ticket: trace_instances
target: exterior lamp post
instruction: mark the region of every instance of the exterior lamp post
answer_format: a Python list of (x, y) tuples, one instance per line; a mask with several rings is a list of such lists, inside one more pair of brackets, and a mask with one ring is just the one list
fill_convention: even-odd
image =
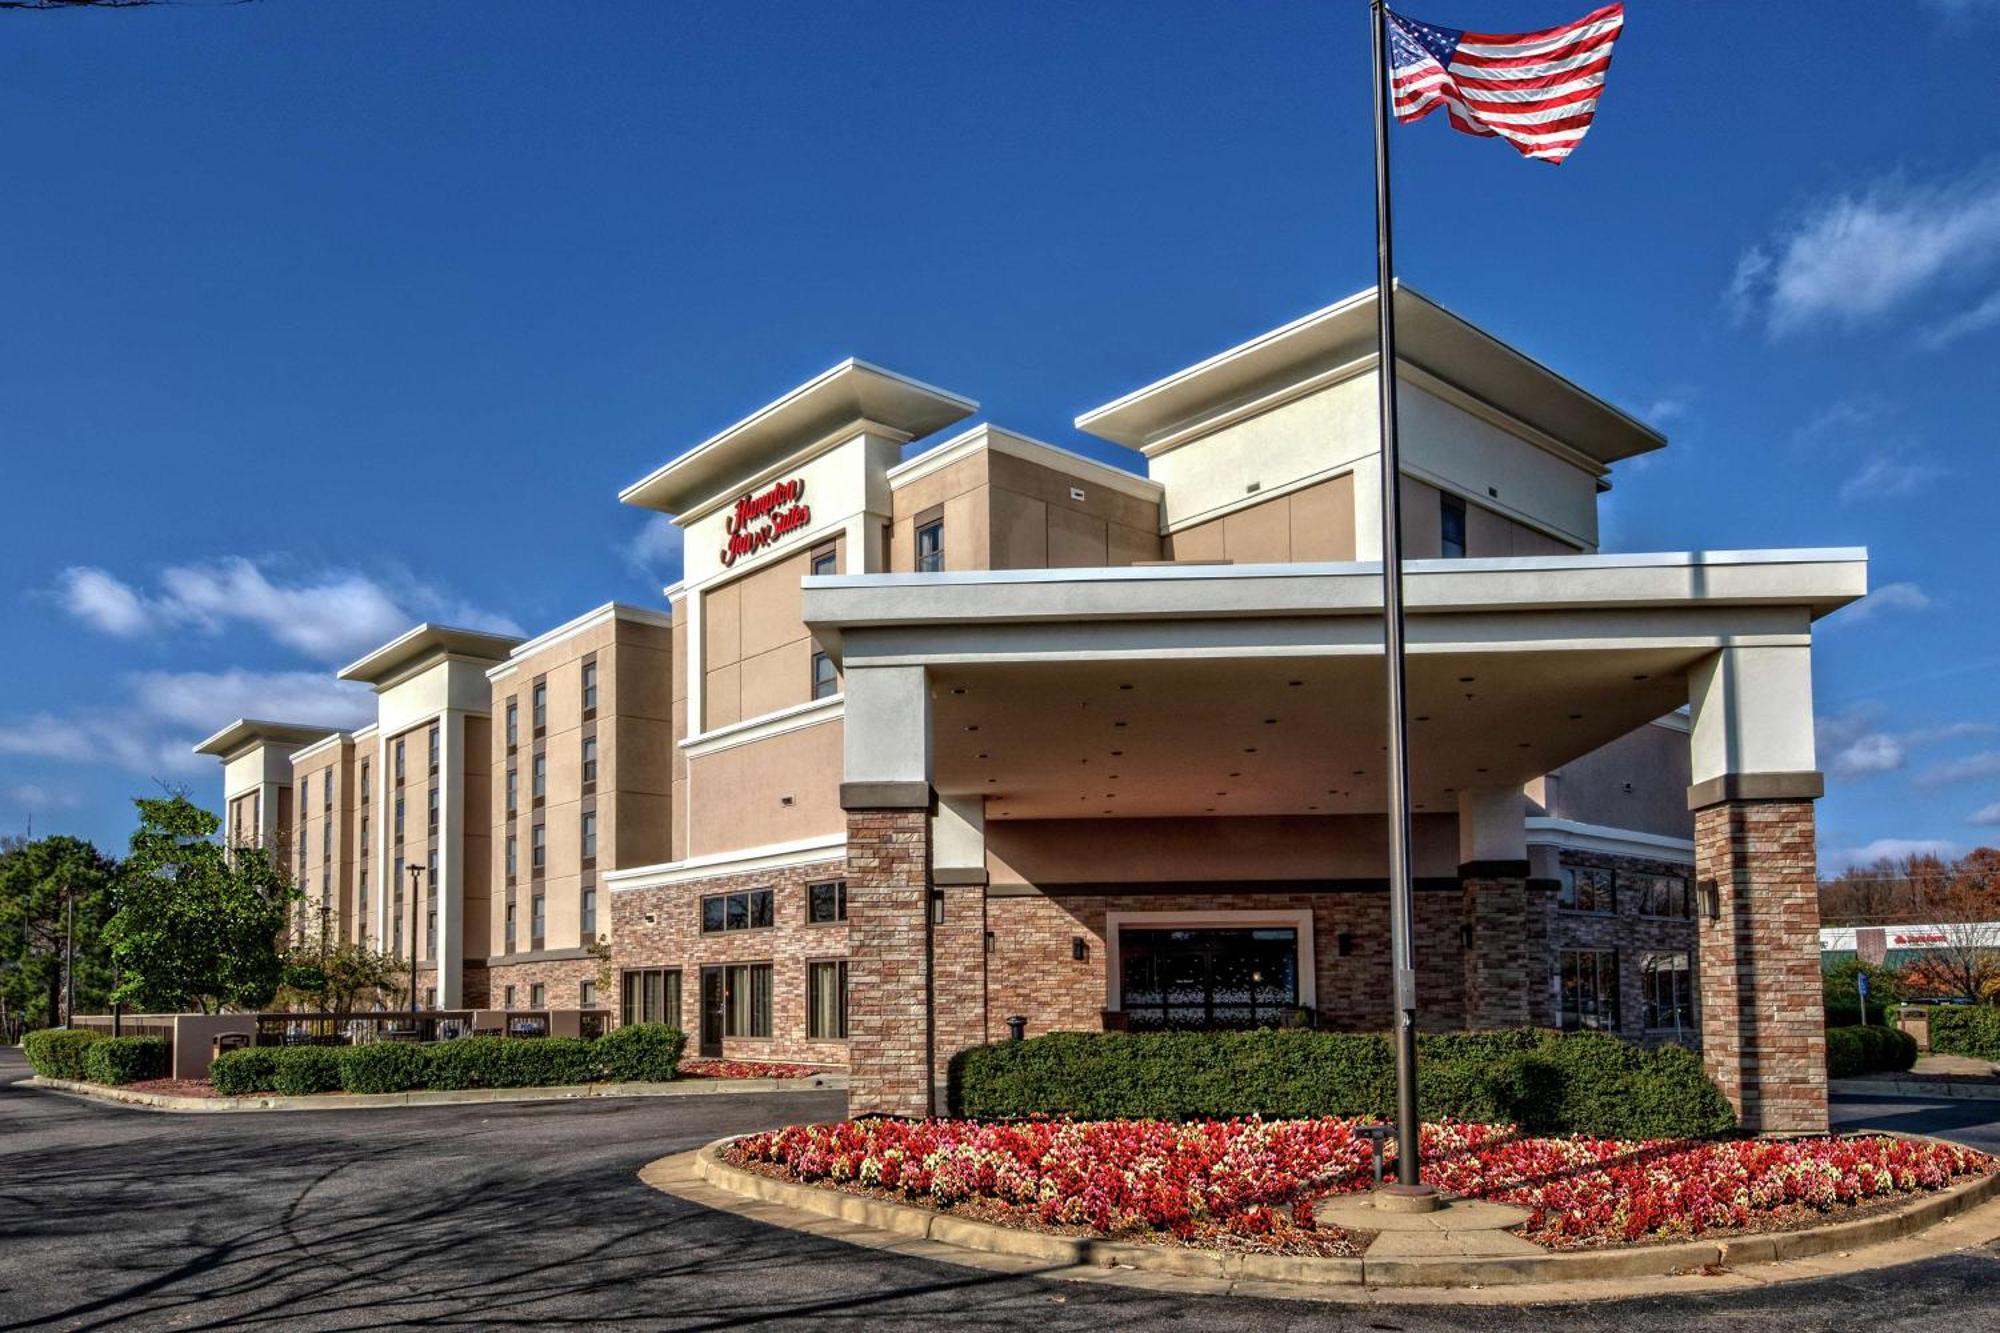
[(411, 878), (412, 921), (410, 954), (411, 973), (410, 996), (410, 1014), (413, 1040), (417, 1031), (419, 1005), (418, 996), (418, 975), (417, 970), (419, 941), (416, 923), (420, 919), (421, 883), (425, 867), (420, 864), (412, 864), (407, 867)]

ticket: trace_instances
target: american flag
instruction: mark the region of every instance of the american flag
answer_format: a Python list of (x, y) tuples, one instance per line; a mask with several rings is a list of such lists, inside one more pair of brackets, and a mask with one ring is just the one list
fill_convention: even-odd
[(1447, 28), (1387, 12), (1394, 112), (1403, 123), (1419, 120), (1442, 104), (1453, 127), (1469, 134), (1504, 137), (1526, 156), (1558, 164), (1577, 146), (1591, 124), (1624, 17), (1622, 3), (1613, 3), (1565, 26), (1524, 34), (1479, 34)]

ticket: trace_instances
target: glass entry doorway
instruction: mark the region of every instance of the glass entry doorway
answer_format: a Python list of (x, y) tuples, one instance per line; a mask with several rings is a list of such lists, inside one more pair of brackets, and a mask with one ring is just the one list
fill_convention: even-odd
[(1300, 1005), (1297, 928), (1271, 927), (1119, 928), (1121, 1006), (1129, 1030), (1196, 1029), (1239, 1029), (1277, 1026), (1291, 1019)]

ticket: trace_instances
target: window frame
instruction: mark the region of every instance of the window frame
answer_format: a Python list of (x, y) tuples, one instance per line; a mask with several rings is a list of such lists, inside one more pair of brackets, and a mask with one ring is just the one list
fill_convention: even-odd
[[(847, 923), (847, 881), (843, 878), (812, 882), (806, 885), (806, 924), (810, 926), (822, 926), (843, 925)], [(817, 890), (834, 889), (833, 914), (824, 916), (818, 915)]]
[[(805, 965), (806, 1011), (806, 1041), (845, 1041), (849, 1035), (849, 1005), (848, 962), (847, 958), (808, 958)], [(820, 1012), (815, 975), (818, 970), (827, 967), (837, 968), (838, 1010), (831, 1025), (836, 1031), (823, 1031), (825, 1015)]]
[[(809, 690), (810, 698), (815, 701), (837, 696), (840, 692), (840, 682), (838, 672), (831, 662), (830, 654), (823, 650), (814, 650), (811, 659)], [(822, 669), (824, 669), (824, 680), (822, 680)]]
[[(723, 1037), (737, 1040), (771, 1040), (774, 1034), (775, 980), (775, 965), (769, 960), (724, 963)], [(736, 999), (739, 992), (738, 972), (743, 974), (743, 983), (749, 994), (743, 1005), (748, 1031), (736, 1030), (739, 1016)]]
[[(1465, 559), (1469, 552), (1468, 540), (1469, 532), (1468, 504), (1464, 498), (1449, 492), (1440, 491), (1440, 546), (1441, 558), (1454, 559)], [(1453, 525), (1449, 520), (1455, 517), (1457, 551), (1450, 550), (1451, 543), (1450, 530)]]
[[(775, 888), (770, 885), (748, 889), (701, 895), (697, 902), (699, 934), (707, 935), (730, 934), (775, 928)], [(730, 925), (732, 899), (743, 899), (742, 924)], [(721, 924), (713, 927), (709, 925), (711, 903), (721, 903)], [(758, 925), (756, 905), (759, 898), (765, 903), (764, 920)]]
[[(1619, 949), (1582, 947), (1559, 949), (1556, 958), (1558, 1003), (1558, 1027), (1564, 1031), (1599, 1031), (1616, 1033), (1620, 1030)], [(1590, 971), (1589, 979), (1593, 1012), (1584, 1013), (1584, 966), (1588, 958)], [(1573, 990), (1571, 984), (1572, 974), (1576, 982)], [(1607, 962), (1609, 983), (1606, 988)]]
[[(1641, 959), (1641, 982), (1642, 1026), (1645, 1031), (1682, 1033), (1698, 1030), (1698, 1017), (1695, 1011), (1694, 960), (1691, 950), (1668, 950), (1649, 953)], [(1662, 977), (1673, 978), (1667, 982), (1668, 999), (1664, 1010), (1672, 1014), (1672, 1022), (1658, 1022), (1663, 1009), (1656, 991), (1656, 981)], [(1679, 966), (1659, 967), (1660, 963), (1675, 963)]]
[[(683, 1012), (682, 968), (677, 966), (628, 968), (621, 970), (619, 986), (619, 1020), (621, 1026), (637, 1023), (659, 1022), (678, 1027), (682, 1026)], [(658, 977), (660, 984), (660, 1013), (658, 1017), (646, 1017), (647, 998), (642, 991), (647, 977)], [(633, 999), (634, 983), (638, 983), (641, 992), (635, 1016)]]
[[(1590, 916), (1616, 916), (1618, 911), (1618, 873), (1615, 868), (1564, 862), (1559, 865), (1556, 904), (1559, 911)], [(1597, 905), (1598, 891), (1593, 887), (1590, 896), (1591, 906), (1578, 905), (1583, 901), (1577, 879), (1579, 874), (1605, 877), (1602, 888), (1603, 905)]]
[[(914, 572), (943, 572), (946, 568), (942, 534), (944, 526), (943, 518), (939, 517), (918, 525), (913, 533)], [(925, 548), (929, 538), (929, 550)]]
[[(1635, 909), (1637, 915), (1652, 920), (1689, 921), (1694, 918), (1692, 887), (1689, 876), (1682, 874), (1634, 871), (1628, 875), (1620, 873), (1620, 881), (1628, 879), (1634, 882), (1636, 890)], [(1651, 900), (1655, 890), (1666, 884), (1677, 885), (1678, 907), (1665, 911), (1655, 911)], [(1674, 890), (1670, 889), (1667, 901), (1673, 903)]]

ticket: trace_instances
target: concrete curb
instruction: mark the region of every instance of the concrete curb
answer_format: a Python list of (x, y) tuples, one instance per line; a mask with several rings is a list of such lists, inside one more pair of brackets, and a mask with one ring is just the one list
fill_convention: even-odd
[[(1061, 1269), (1120, 1268), (1175, 1277), (1344, 1287), (1433, 1289), (1582, 1283), (1670, 1277), (1716, 1269), (1788, 1262), (1869, 1247), (1909, 1236), (2000, 1196), (2000, 1174), (1974, 1179), (1877, 1216), (1802, 1230), (1681, 1243), (1493, 1259), (1328, 1258), (1180, 1249), (1026, 1231), (825, 1187), (782, 1180), (738, 1168), (722, 1159), (721, 1150), (734, 1139), (725, 1137), (690, 1155), (691, 1176), (721, 1191), (815, 1216), (983, 1254), (1029, 1259)], [(641, 1177), (658, 1189), (669, 1157), (648, 1165)]]
[(1985, 1085), (1975, 1084), (1902, 1079), (1890, 1080), (1861, 1078), (1832, 1080), (1828, 1083), (1828, 1094), (1859, 1097), (1887, 1097), (1933, 1099), (2000, 1101), (2000, 1082)]
[(402, 1107), (476, 1105), (646, 1097), (679, 1097), (750, 1093), (783, 1093), (834, 1090), (846, 1087), (845, 1073), (830, 1073), (803, 1078), (693, 1079), (668, 1083), (612, 1083), (508, 1089), (425, 1090), (386, 1094), (327, 1093), (307, 1096), (189, 1097), (39, 1077), (21, 1081), (26, 1086), (147, 1109), (179, 1113), (354, 1110)]

